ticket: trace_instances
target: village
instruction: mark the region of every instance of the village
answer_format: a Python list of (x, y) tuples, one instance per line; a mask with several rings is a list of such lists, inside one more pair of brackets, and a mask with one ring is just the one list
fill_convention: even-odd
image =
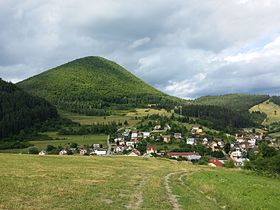
[[(214, 167), (218, 166), (235, 167), (240, 167), (244, 166), (245, 161), (250, 161), (250, 154), (253, 155), (258, 153), (258, 144), (261, 142), (265, 142), (271, 147), (280, 147), (271, 138), (266, 136), (262, 133), (254, 133), (250, 129), (241, 134), (237, 134), (234, 136), (227, 135), (226, 139), (221, 137), (209, 137), (208, 132), (203, 130), (203, 127), (199, 126), (192, 126), (188, 133), (183, 134), (178, 132), (174, 133), (169, 132), (172, 130), (170, 125), (166, 124), (163, 126), (160, 124), (154, 124), (148, 131), (139, 129), (121, 128), (114, 134), (108, 136), (107, 145), (105, 146), (101, 144), (83, 145), (73, 144), (68, 148), (60, 148), (58, 155), (70, 155), (75, 154), (101, 156), (119, 156), (119, 155), (131, 157), (163, 158), (168, 158), (180, 161), (190, 161), (195, 164), (207, 164)], [(40, 151), (39, 155), (47, 155), (50, 149)]]

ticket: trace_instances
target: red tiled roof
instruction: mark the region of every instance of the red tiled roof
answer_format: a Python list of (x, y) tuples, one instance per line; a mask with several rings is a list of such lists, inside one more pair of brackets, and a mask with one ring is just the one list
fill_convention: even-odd
[(223, 162), (215, 158), (211, 159), (207, 162), (210, 163), (211, 163), (217, 166), (222, 166), (225, 164)]
[(155, 146), (148, 146), (145, 148), (149, 150), (153, 149), (154, 150), (158, 148)]

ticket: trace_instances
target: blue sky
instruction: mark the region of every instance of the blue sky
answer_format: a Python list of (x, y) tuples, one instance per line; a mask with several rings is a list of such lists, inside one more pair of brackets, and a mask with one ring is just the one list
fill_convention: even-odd
[(8, 81), (16, 82), (37, 74), (48, 69), (80, 57), (95, 55), (103, 56), (120, 64), (143, 80), (169, 94), (185, 98), (193, 98), (205, 95), (212, 95), (232, 93), (280, 94), (280, 2), (276, 0), (169, 0), (106, 0), (102, 1), (92, 0), (39, 0), (14, 0), (8, 1), (0, 0), (0, 77)]

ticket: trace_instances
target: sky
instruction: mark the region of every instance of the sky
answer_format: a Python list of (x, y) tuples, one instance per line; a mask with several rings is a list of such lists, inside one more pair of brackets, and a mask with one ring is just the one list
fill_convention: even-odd
[(81, 57), (95, 55), (104, 57), (118, 63), (149, 84), (169, 94), (188, 99), (206, 95), (218, 95), (230, 93), (246, 93), (280, 95), (280, 0), (140, 0), (11, 0), (0, 0), (0, 78), (8, 81), (17, 82), (51, 68)]

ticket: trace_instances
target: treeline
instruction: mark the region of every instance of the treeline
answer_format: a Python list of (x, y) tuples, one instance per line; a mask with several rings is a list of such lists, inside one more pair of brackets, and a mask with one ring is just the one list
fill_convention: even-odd
[(45, 100), (38, 97), (32, 96), (22, 90), (18, 88), (12, 83), (8, 83), (0, 79), (0, 140), (20, 133), (21, 130), (31, 127), (37, 123), (41, 123), (49, 119), (54, 119), (58, 118), (57, 109)]
[(98, 134), (112, 134), (116, 132), (117, 130), (117, 123), (115, 122), (111, 122), (113, 123), (104, 124), (106, 123), (99, 123), (91, 125), (82, 125), (78, 127), (73, 127), (63, 128), (59, 130), (58, 134), (63, 135), (79, 135)]
[(262, 142), (258, 147), (258, 152), (256, 155), (253, 151), (249, 153), (249, 157), (250, 161), (246, 162), (244, 166), (245, 169), (251, 170), (255, 171), (259, 173), (272, 174), (280, 174), (280, 154), (279, 150), (278, 150), (273, 147), (269, 146), (267, 142)]
[(261, 95), (241, 94), (225, 94), (227, 95), (215, 96), (204, 96), (199, 98), (194, 101), (195, 104), (206, 105), (212, 105), (224, 107), (232, 110), (240, 112), (247, 111), (252, 107), (255, 105), (259, 104), (269, 99), (269, 95)]
[(270, 99), (270, 101), (280, 106), (280, 97), (278, 96), (272, 96)]
[[(258, 125), (255, 119), (254, 115), (260, 116), (262, 113), (255, 113), (252, 115), (248, 112), (238, 112), (222, 107), (210, 105), (195, 105), (191, 105), (183, 106), (182, 111), (183, 116), (194, 117), (196, 118), (197, 123), (214, 129), (231, 133), (238, 129), (248, 127), (253, 127)], [(180, 114), (180, 110), (176, 110), (176, 113)]]
[(89, 96), (85, 96), (82, 94), (79, 96), (71, 96), (66, 93), (64, 97), (63, 95), (59, 100), (53, 101), (59, 108), (67, 111), (86, 115), (91, 116), (107, 116), (111, 114), (111, 110), (127, 110), (138, 107), (142, 108), (146, 108), (149, 104), (153, 104), (153, 108), (163, 108), (167, 110), (173, 109), (179, 103), (175, 99), (154, 95), (147, 95), (149, 94), (141, 95), (132, 95), (128, 96), (122, 95), (112, 95), (111, 96), (109, 92), (106, 96), (103, 96), (96, 97), (96, 95)]

